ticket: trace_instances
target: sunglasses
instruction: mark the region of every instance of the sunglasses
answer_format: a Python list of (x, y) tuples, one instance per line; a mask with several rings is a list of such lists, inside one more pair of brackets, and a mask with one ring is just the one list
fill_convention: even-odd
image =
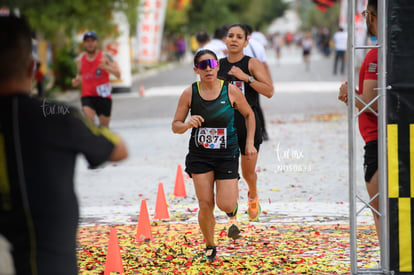
[(214, 59), (209, 59), (201, 61), (195, 66), (199, 69), (204, 70), (207, 68), (208, 65), (211, 69), (213, 69), (218, 66), (218, 61)]

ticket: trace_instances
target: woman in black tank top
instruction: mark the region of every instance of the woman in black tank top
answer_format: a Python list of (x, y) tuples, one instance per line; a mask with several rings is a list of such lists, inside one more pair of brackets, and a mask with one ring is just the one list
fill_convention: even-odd
[[(234, 109), (237, 108), (243, 116), (246, 122), (247, 133), (246, 154), (251, 158), (256, 158), (257, 151), (253, 145), (254, 141), (255, 117), (253, 112), (245, 98), (235, 86), (217, 78), (218, 64), (216, 55), (211, 50), (201, 50), (194, 56), (194, 71), (200, 75), (200, 82), (196, 82), (184, 90), (179, 100), (172, 126), (173, 132), (182, 134), (191, 129), (191, 136), (189, 146), (189, 152), (186, 158), (186, 172), (192, 177), (200, 209), (198, 215), (200, 227), (206, 243), (205, 261), (215, 261), (216, 249), (214, 238), (215, 217), (214, 212), (215, 200), (219, 209), (225, 212), (230, 218), (227, 236), (231, 238), (236, 239), (240, 237), (240, 232), (236, 221), (238, 194), (238, 180), (239, 154), (237, 133), (234, 127)], [(191, 115), (186, 123), (187, 115), (191, 110)], [(216, 184), (216, 196), (214, 191)]]
[[(229, 27), (227, 35), (226, 43), (228, 50), (228, 57), (220, 60), (220, 69), (218, 73), (220, 79), (224, 79), (234, 84), (241, 89), (254, 112), (257, 106), (259, 93), (269, 98), (273, 97), (273, 86), (264, 66), (258, 59), (249, 57), (244, 55), (243, 50), (248, 44), (247, 36), (248, 32), (244, 24), (235, 24)], [(254, 158), (250, 158), (244, 153), (243, 149), (246, 142), (246, 131), (243, 117), (235, 111), (235, 125), (237, 131), (241, 153), (241, 160), (242, 174), (249, 187), (248, 198), (248, 211), (250, 220), (257, 220), (260, 213), (260, 206), (258, 201), (257, 188), (257, 175), (255, 171), (257, 160), (257, 154)], [(258, 152), (262, 139), (262, 135), (260, 121), (256, 116), (256, 130), (254, 144)]]

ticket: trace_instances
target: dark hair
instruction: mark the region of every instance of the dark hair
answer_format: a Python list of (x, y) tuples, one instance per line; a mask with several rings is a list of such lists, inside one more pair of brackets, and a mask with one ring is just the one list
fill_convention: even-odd
[(253, 30), (252, 26), (246, 24), (245, 27), (246, 25), (246, 29), (248, 33), (248, 35), (251, 35), (253, 31)]
[(32, 59), (32, 32), (27, 22), (24, 18), (20, 18), (13, 15), (7, 16), (0, 16), (0, 59), (2, 63), (0, 67), (0, 81), (4, 81), (11, 78), (23, 78)]
[(227, 32), (227, 27), (228, 26), (224, 25), (223, 26), (216, 28), (214, 34), (214, 38), (216, 39), (220, 39), (220, 40), (224, 38), (226, 36)]
[(195, 54), (194, 59), (194, 66), (196, 67), (198, 65), (198, 61), (200, 57), (206, 54), (208, 54), (213, 55), (216, 60), (218, 59), (216, 54), (211, 50), (207, 49), (202, 49), (198, 50)]
[(378, 1), (376, 0), (368, 0), (368, 2), (367, 7), (371, 7), (373, 8), (376, 13), (378, 9)]
[(244, 31), (245, 35), (245, 37), (246, 41), (249, 34), (248, 30), (245, 24), (237, 23), (234, 24), (230, 25), (228, 29), (229, 30), (234, 27), (239, 27)]
[(197, 42), (201, 43), (202, 44), (203, 44), (209, 41), (210, 39), (209, 35), (206, 31), (202, 30), (198, 32), (197, 31), (196, 38)]

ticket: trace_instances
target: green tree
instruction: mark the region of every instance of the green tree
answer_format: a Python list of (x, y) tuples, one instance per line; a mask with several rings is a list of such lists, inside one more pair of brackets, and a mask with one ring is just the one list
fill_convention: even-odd
[[(283, 15), (283, 13), (288, 6), (288, 4), (281, 0), (257, 0), (253, 1), (247, 0), (192, 0), (188, 9), (188, 20), (185, 24), (188, 32), (193, 33), (201, 29), (213, 32), (216, 27), (226, 24), (239, 23), (245, 23), (254, 26), (266, 26), (276, 18)], [(171, 27), (166, 25), (167, 29)]]
[(332, 32), (336, 31), (339, 23), (340, 5), (339, 1), (333, 6), (326, 11), (322, 13), (316, 6), (316, 5), (307, 0), (302, 0), (300, 3), (300, 13), (303, 24), (302, 27), (304, 29), (310, 29), (313, 27), (326, 27)]
[(188, 11), (190, 7), (190, 5), (188, 5), (179, 10), (177, 7), (177, 0), (169, 0), (168, 2), (165, 23), (165, 31), (168, 33), (186, 33), (188, 30), (187, 25), (188, 27), (189, 20), (188, 15)]
[(275, 19), (282, 16), (287, 8), (289, 7), (289, 4), (281, 0), (255, 0), (257, 1), (252, 1), (248, 3), (248, 8), (244, 10), (240, 17), (240, 21), (244, 23), (248, 24), (255, 28), (263, 30), (267, 26)]
[(47, 40), (52, 41), (61, 40), (63, 35), (68, 36), (72, 36), (74, 32), (81, 31), (85, 29), (93, 29), (100, 33), (114, 34), (114, 22), (110, 20), (112, 12), (115, 10), (124, 12), (128, 19), (132, 29), (134, 29), (137, 19), (139, 0), (90, 0), (86, 1), (82, 0), (62, 0), (58, 1), (52, 0), (21, 0), (13, 1), (7, 0), (11, 3), (5, 5), (11, 8), (18, 8), (21, 14), (27, 17), (32, 27), (37, 31), (41, 32)]
[(55, 71), (55, 78), (56, 84), (65, 89), (70, 83), (69, 79), (73, 77), (76, 69), (74, 63), (68, 62), (74, 57), (76, 50), (76, 43), (73, 39), (77, 33), (90, 29), (95, 30), (102, 38), (106, 36), (116, 36), (115, 22), (111, 21), (111, 16), (114, 11), (120, 11), (125, 13), (130, 23), (131, 29), (135, 29), (137, 19), (139, 0), (90, 0), (86, 1), (82, 0), (6, 0), (4, 5), (13, 10), (18, 9), (19, 13), (26, 17), (38, 36), (43, 38), (51, 43), (53, 53), (54, 53), (52, 66)]
[(237, 5), (238, 1), (230, 0), (194, 0), (191, 2), (191, 6), (189, 10), (189, 31), (194, 32), (201, 30), (206, 30), (210, 32), (210, 33), (214, 31), (214, 29), (224, 24), (229, 24), (238, 22), (239, 18), (238, 14), (242, 11), (242, 6), (249, 1), (243, 0), (239, 1), (241, 5)]

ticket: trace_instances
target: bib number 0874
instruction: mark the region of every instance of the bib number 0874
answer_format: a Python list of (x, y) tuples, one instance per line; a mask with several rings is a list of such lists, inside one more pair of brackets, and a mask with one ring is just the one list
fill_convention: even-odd
[(218, 142), (223, 143), (225, 142), (225, 138), (224, 136), (220, 136), (204, 135), (199, 135), (199, 140), (198, 138), (199, 143), (216, 143)]
[(197, 142), (205, 148), (210, 149), (225, 149), (227, 146), (227, 133), (226, 128), (200, 128), (197, 135)]

